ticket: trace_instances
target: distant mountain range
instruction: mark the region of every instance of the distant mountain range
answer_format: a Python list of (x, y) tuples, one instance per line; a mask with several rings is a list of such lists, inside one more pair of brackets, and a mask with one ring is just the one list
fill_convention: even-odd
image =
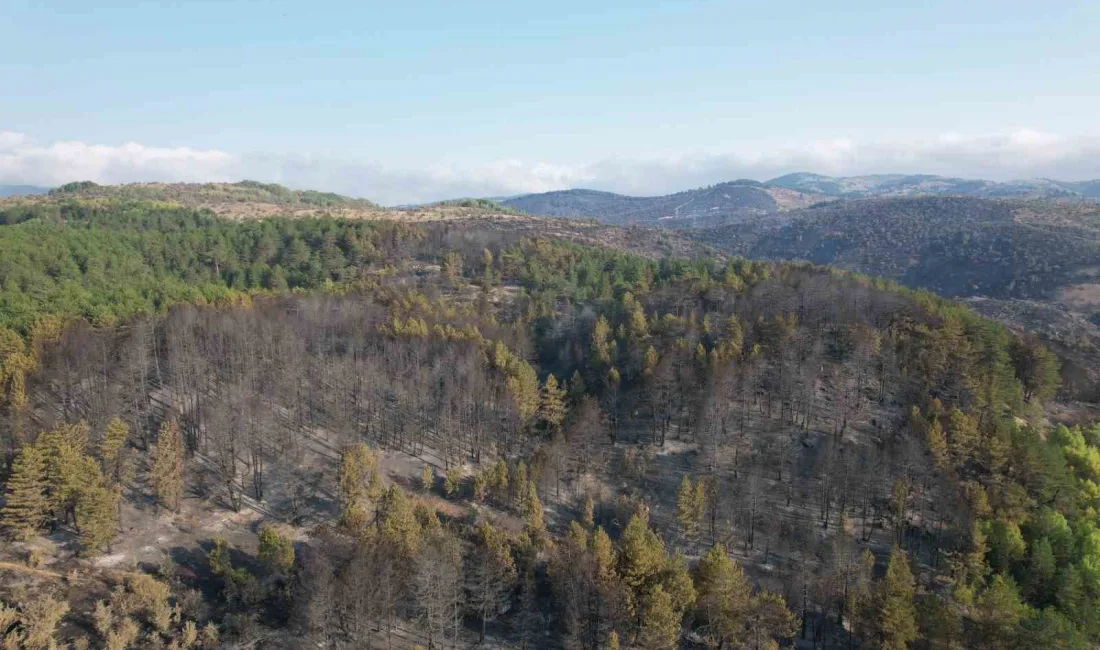
[(0, 185), (0, 198), (15, 196), (30, 195), (39, 195), (49, 193), (49, 188), (29, 185)]
[(631, 196), (585, 189), (576, 189), (518, 196), (500, 200), (503, 205), (534, 215), (570, 218), (594, 218), (609, 224), (638, 223), (673, 227), (710, 226), (734, 223), (762, 215), (784, 212), (834, 200), (885, 197), (956, 196), (992, 198), (1078, 200), (1100, 200), (1100, 180), (1069, 182), (1042, 179), (999, 182), (928, 175), (889, 174), (847, 177), (833, 177), (808, 173), (794, 173), (763, 182), (739, 180), (662, 196)]
[(999, 182), (928, 175), (885, 174), (847, 177), (833, 177), (809, 173), (793, 173), (770, 180), (766, 185), (839, 198), (897, 197), (903, 196), (941, 195), (968, 196), (990, 198), (1100, 198), (1100, 180), (1068, 182), (1045, 179), (1034, 179)]
[(749, 180), (738, 180), (664, 196), (639, 197), (592, 190), (578, 189), (519, 196), (499, 201), (504, 205), (532, 215), (572, 218), (592, 217), (609, 224), (649, 223), (673, 227), (716, 225), (738, 218), (745, 218), (809, 206), (831, 197), (776, 186), (772, 186)]

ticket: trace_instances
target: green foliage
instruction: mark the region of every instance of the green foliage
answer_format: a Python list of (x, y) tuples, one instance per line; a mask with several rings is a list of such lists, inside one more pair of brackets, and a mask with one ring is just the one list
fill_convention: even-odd
[(46, 460), (43, 451), (35, 445), (25, 445), (15, 459), (6, 488), (5, 501), (2, 513), (4, 526), (18, 539), (26, 539), (34, 535), (44, 527), (48, 519), (47, 483)]
[(689, 476), (685, 475), (677, 494), (677, 520), (685, 536), (692, 538), (696, 536), (703, 518), (706, 501), (705, 489), (702, 480), (693, 484)]
[(710, 549), (696, 567), (695, 587), (698, 593), (697, 604), (703, 623), (702, 633), (709, 647), (722, 648), (728, 643), (735, 647), (741, 644), (745, 625), (752, 606), (752, 589), (740, 566), (731, 560), (723, 546), (719, 544)]
[(915, 589), (914, 579), (904, 552), (896, 546), (891, 554), (887, 572), (881, 587), (881, 612), (880, 627), (884, 650), (904, 650), (919, 636), (917, 626), (915, 605), (914, 601)]
[(183, 489), (183, 441), (179, 426), (175, 420), (170, 419), (163, 422), (158, 433), (157, 445), (153, 453), (152, 464), (149, 474), (149, 481), (159, 504), (178, 512)]
[(176, 203), (188, 205), (249, 202), (266, 203), (289, 207), (346, 207), (369, 208), (376, 206), (370, 201), (343, 196), (333, 193), (308, 190), (292, 190), (277, 184), (246, 180), (235, 183), (176, 184), (154, 183), (140, 183), (112, 186), (102, 186), (90, 181), (72, 182), (53, 189), (48, 193), (51, 197), (59, 199), (108, 199), (124, 201), (146, 201)]
[(75, 513), (81, 545), (85, 553), (95, 553), (109, 549), (118, 529), (118, 503), (120, 496), (117, 490), (108, 485), (101, 479), (92, 481), (81, 489), (76, 500)]
[(668, 650), (675, 647), (678, 643), (681, 629), (681, 616), (672, 596), (664, 590), (662, 586), (658, 584), (644, 596), (641, 607), (642, 614), (641, 647), (653, 650)]
[(346, 448), (341, 456), (337, 479), (340, 497), (341, 511), (341, 522), (350, 531), (362, 530), (366, 523), (368, 510), (372, 502), (380, 496), (382, 491), (377, 455), (366, 443), (359, 443)]
[(295, 554), (292, 541), (288, 537), (281, 535), (273, 526), (264, 526), (259, 533), (259, 545), (258, 556), (261, 562), (270, 570), (276, 573), (286, 573), (293, 566)]
[[(99, 324), (113, 324), (134, 315), (156, 313), (181, 302), (209, 303), (233, 299), (240, 291), (321, 288), (325, 283), (359, 279), (365, 267), (382, 259), (378, 249), (416, 237), (414, 229), (394, 223), (339, 220), (325, 217), (309, 219), (272, 218), (261, 221), (222, 220), (207, 211), (154, 203), (83, 200), (50, 204), (41, 214), (17, 224), (0, 228), (0, 288), (0, 325), (26, 333), (44, 316), (55, 316), (65, 320), (78, 318)], [(0, 209), (0, 220), (11, 218), (6, 207)]]

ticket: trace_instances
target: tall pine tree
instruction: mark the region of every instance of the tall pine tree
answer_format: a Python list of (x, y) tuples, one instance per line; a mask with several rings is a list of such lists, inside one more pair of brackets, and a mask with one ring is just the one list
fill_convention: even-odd
[(168, 419), (161, 425), (150, 471), (150, 483), (159, 503), (178, 513), (183, 487), (183, 443), (178, 423), (173, 419)]
[(881, 586), (881, 606), (880, 627), (883, 643), (882, 650), (907, 650), (911, 642), (918, 638), (918, 634), (914, 599), (915, 591), (914, 579), (904, 552), (895, 545), (890, 557), (886, 575)]
[(48, 519), (49, 505), (46, 494), (46, 466), (44, 454), (36, 445), (25, 445), (15, 459), (7, 485), (3, 515), (4, 526), (18, 539), (28, 539), (44, 527)]

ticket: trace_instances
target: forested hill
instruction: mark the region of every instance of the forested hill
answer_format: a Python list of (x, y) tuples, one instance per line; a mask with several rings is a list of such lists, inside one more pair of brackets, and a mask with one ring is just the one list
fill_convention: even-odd
[(1094, 268), (1100, 264), (1100, 205), (982, 199), (955, 197), (924, 197), (839, 201), (787, 214), (780, 218), (692, 231), (685, 234), (735, 254), (768, 259), (803, 259), (894, 279), (910, 286), (924, 287), (948, 296), (981, 295), (1000, 298), (1054, 299), (1067, 286), (1090, 281)]
[(991, 198), (1055, 199), (1100, 199), (1100, 180), (1071, 182), (1048, 179), (1032, 179), (1000, 182), (921, 174), (885, 174), (845, 177), (833, 177), (810, 173), (794, 173), (768, 180), (766, 185), (840, 198), (902, 197), (906, 196), (949, 195)]
[(1100, 180), (1069, 182), (1046, 179), (997, 182), (928, 175), (889, 174), (847, 177), (833, 177), (807, 173), (793, 173), (764, 182), (739, 180), (662, 196), (629, 196), (596, 190), (574, 189), (527, 195), (505, 199), (504, 204), (529, 214), (569, 218), (595, 218), (610, 224), (643, 223), (679, 228), (755, 222), (758, 218), (840, 199), (924, 197), (960, 197), (1038, 200), (1060, 200), (1075, 203), (1100, 200)]
[(535, 215), (570, 218), (596, 218), (605, 223), (616, 224), (634, 223), (678, 227), (719, 224), (806, 206), (829, 198), (781, 188), (768, 187), (754, 181), (735, 181), (664, 196), (642, 197), (579, 189), (528, 195), (505, 199), (503, 204), (529, 214)]
[(101, 185), (88, 181), (74, 182), (49, 190), (49, 196), (55, 198), (107, 198), (125, 200), (161, 201), (190, 206), (201, 206), (226, 203), (258, 203), (292, 207), (325, 208), (347, 207), (352, 208), (372, 208), (378, 206), (365, 199), (353, 198), (333, 193), (308, 190), (291, 190), (280, 185), (245, 180), (235, 183), (139, 183), (120, 185)]
[[(555, 221), (501, 214), (482, 204), (443, 205), (408, 211), (355, 211), (350, 218), (342, 210), (301, 213), (293, 210), (262, 218), (221, 218), (213, 210), (160, 201), (132, 201), (102, 198), (70, 199), (59, 193), (44, 200), (0, 201), (0, 324), (26, 333), (39, 318), (82, 319), (95, 324), (113, 324), (139, 314), (157, 313), (181, 302), (229, 300), (251, 291), (308, 290), (364, 280), (391, 267), (438, 262), (435, 257), (414, 254), (427, 236), (438, 246), (438, 237), (469, 237), (472, 254), (481, 253), (476, 242), (515, 242), (525, 237), (540, 237), (637, 253), (647, 257), (715, 255), (710, 249), (664, 231), (633, 228), (621, 229), (591, 223)], [(227, 204), (244, 213), (263, 214), (252, 203)], [(203, 192), (205, 185), (186, 189), (193, 196)]]
[(931, 293), (809, 264), (645, 256), (570, 239), (567, 231), (501, 228), (526, 219), (405, 222), (330, 217), (230, 220), (183, 206), (92, 198), (57, 203), (58, 214), (25, 214), (0, 227), (0, 474), (4, 484), (0, 518), (0, 638), (11, 648), (425, 647), (614, 648), (883, 648), (1088, 648), (1100, 641), (1100, 428), (1051, 426), (1059, 385), (1057, 359), (1044, 347)]
[(1100, 265), (1100, 204), (1080, 201), (1027, 201), (935, 196), (907, 198), (883, 198), (837, 201), (771, 218), (717, 227), (684, 231), (680, 234), (732, 254), (764, 259), (801, 259), (892, 279), (912, 287), (926, 288), (946, 296), (981, 299), (975, 306), (1019, 331), (1040, 332), (1071, 361), (1074, 390), (1095, 397), (1100, 376), (1096, 370), (1100, 354), (1100, 286), (1095, 278)]

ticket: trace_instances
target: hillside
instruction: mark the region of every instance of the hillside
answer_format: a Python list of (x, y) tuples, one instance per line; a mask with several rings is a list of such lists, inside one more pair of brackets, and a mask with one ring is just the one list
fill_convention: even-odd
[[(957, 197), (920, 197), (842, 200), (765, 219), (733, 225), (687, 231), (682, 234), (731, 254), (763, 259), (786, 260), (801, 259), (895, 280), (908, 286), (924, 288), (952, 297), (977, 297), (1006, 302), (987, 313), (1019, 331), (1040, 332), (1070, 359), (1088, 381), (1073, 385), (1091, 398), (1100, 390), (1100, 374), (1092, 361), (1099, 355), (1100, 289), (1095, 276), (1100, 268), (1100, 205), (1088, 202), (1003, 200)], [(1034, 301), (1059, 317), (1036, 322), (1035, 311), (1022, 305)], [(1091, 331), (1082, 337), (1081, 326)]]
[(1092, 273), (1100, 262), (1100, 206), (950, 197), (924, 197), (841, 201), (749, 223), (691, 231), (688, 235), (734, 254), (767, 259), (802, 259), (884, 277), (949, 296), (981, 295), (999, 298), (1056, 299), (1066, 287), (1091, 282)]
[[(1058, 362), (1043, 346), (932, 294), (809, 264), (647, 256), (603, 246), (593, 233), (629, 244), (668, 232), (528, 218), (390, 219), (285, 216), (240, 220), (166, 201), (52, 198), (56, 212), (26, 213), (0, 228), (0, 441), (4, 495), (0, 516), (0, 633), (9, 647), (210, 648), (384, 647), (597, 648), (777, 647), (879, 648), (896, 639), (890, 622), (901, 616), (929, 647), (1033, 648), (1053, 639), (1075, 650), (1100, 640), (1091, 570), (1100, 563), (1093, 503), (1100, 487), (1098, 428), (1052, 427), (1043, 414), (1057, 412)], [(1006, 218), (991, 206), (974, 223)]]
[(810, 173), (793, 173), (766, 181), (768, 186), (777, 187), (840, 198), (896, 197), (930, 195), (949, 195), (994, 198), (1050, 199), (1073, 198), (1100, 199), (1100, 181), (1069, 182), (1046, 179), (1031, 179), (1002, 182), (927, 175), (886, 174), (848, 177), (833, 177)]
[(917, 197), (843, 200), (748, 223), (690, 231), (683, 234), (713, 244), (733, 254), (772, 259), (802, 259), (893, 279), (908, 285), (927, 288), (943, 295), (1069, 301), (1067, 290), (1076, 289), (1081, 307), (1086, 304), (1100, 252), (1100, 205), (1087, 202), (1002, 200), (961, 197)]
[(569, 218), (596, 218), (607, 224), (643, 224), (682, 227), (719, 224), (806, 206), (825, 198), (782, 188), (769, 188), (753, 181), (734, 181), (664, 196), (640, 197), (580, 189), (527, 195), (502, 200), (503, 204), (528, 214), (534, 215)]
[(1045, 179), (998, 182), (927, 175), (888, 174), (846, 177), (832, 177), (809, 173), (793, 173), (763, 183), (749, 180), (739, 180), (662, 196), (631, 196), (585, 189), (574, 189), (513, 197), (502, 200), (502, 204), (528, 214), (567, 218), (594, 218), (609, 224), (639, 223), (678, 228), (716, 226), (754, 220), (758, 217), (804, 208), (838, 199), (921, 197), (925, 196), (991, 198), (1030, 200), (1042, 199), (1075, 202), (1100, 200), (1100, 181), (1067, 182)]
[(121, 185), (100, 185), (87, 181), (70, 183), (50, 190), (49, 195), (56, 198), (109, 198), (125, 200), (164, 201), (191, 206), (225, 203), (243, 203), (247, 202), (298, 207), (319, 207), (323, 208), (344, 207), (370, 208), (376, 206), (372, 202), (327, 192), (292, 190), (279, 185), (246, 180), (235, 183), (136, 183)]

